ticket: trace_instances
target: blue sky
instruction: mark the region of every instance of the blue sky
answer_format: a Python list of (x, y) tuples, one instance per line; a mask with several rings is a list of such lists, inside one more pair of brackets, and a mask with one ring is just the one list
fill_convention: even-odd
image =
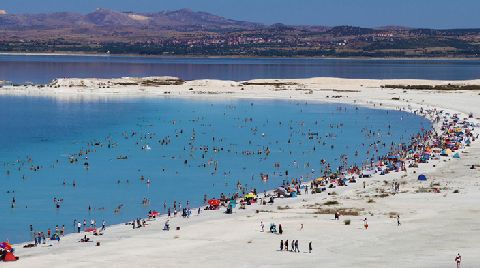
[(57, 11), (73, 11), (83, 13), (88, 13), (99, 7), (123, 11), (153, 12), (163, 10), (173, 10), (183, 8), (188, 8), (198, 11), (204, 11), (234, 19), (259, 22), (269, 24), (277, 22), (288, 24), (308, 24), (333, 26), (338, 25), (376, 26), (389, 25), (400, 25), (416, 27), (445, 28), (453, 28), (480, 27), (480, 0), (474, 0), (234, 0), (81, 0), (1, 0), (0, 9), (4, 9), (11, 13), (33, 13)]

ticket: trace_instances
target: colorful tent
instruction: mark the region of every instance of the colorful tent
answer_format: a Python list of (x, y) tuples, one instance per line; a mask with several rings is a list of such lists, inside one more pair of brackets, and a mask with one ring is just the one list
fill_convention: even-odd
[(5, 256), (4, 261), (5, 262), (17, 261), (17, 257), (11, 252), (9, 252), (11, 251), (7, 252)]
[(426, 181), (427, 179), (426, 175), (422, 174), (418, 176), (418, 180), (421, 181)]
[(212, 206), (219, 206), (221, 202), (219, 201), (221, 200), (215, 199), (210, 199), (209, 201), (208, 199), (208, 204)]
[(151, 214), (150, 212), (148, 216), (151, 217), (156, 217), (160, 215), (160, 213), (156, 211), (152, 211)]

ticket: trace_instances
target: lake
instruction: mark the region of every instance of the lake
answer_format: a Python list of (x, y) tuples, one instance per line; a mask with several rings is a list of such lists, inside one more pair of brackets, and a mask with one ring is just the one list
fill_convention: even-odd
[[(192, 207), (203, 205), (204, 193), (210, 198), (237, 192), (239, 183), (247, 189), (256, 188), (259, 192), (275, 188), (284, 180), (301, 179), (305, 181), (320, 176), (322, 158), (332, 164), (332, 169), (339, 167), (342, 158), (350, 165), (367, 163), (388, 152), (391, 143), (408, 142), (410, 137), (431, 125), (426, 119), (405, 112), (380, 110), (337, 104), (325, 104), (290, 101), (229, 100), (157, 98), (101, 98), (94, 100), (75, 100), (65, 101), (47, 97), (0, 96), (0, 181), (2, 185), (0, 195), (0, 237), (15, 242), (31, 240), (30, 223), (37, 230), (55, 229), (55, 225), (65, 225), (67, 232), (73, 231), (73, 220), (94, 219), (100, 224), (103, 219), (109, 224), (119, 223), (145, 216), (150, 209), (156, 209), (164, 213), (163, 204), (172, 207), (173, 201), (182, 202), (184, 208), (188, 200)], [(270, 175), (267, 181), (261, 180), (261, 173)], [(62, 200), (57, 209), (53, 199)], [(149, 206), (141, 203), (145, 198), (150, 200)], [(116, 207), (121, 207), (119, 213), (113, 213)], [(12, 209), (13, 197), (16, 203)]]
[(142, 77), (147, 76), (175, 76), (186, 80), (205, 79), (215, 79), (240, 81), (261, 78), (298, 78), (321, 77), (360, 78), (367, 79), (423, 79), (446, 80), (461, 80), (480, 79), (480, 60), (429, 60), (353, 59), (269, 58), (200, 58), (148, 57), (122, 56), (66, 56), (58, 55), (54, 56), (46, 55), (0, 55), (0, 80), (6, 80), (15, 83), (47, 83), (56, 78), (72, 77), (79, 78), (114, 78), (126, 76)]

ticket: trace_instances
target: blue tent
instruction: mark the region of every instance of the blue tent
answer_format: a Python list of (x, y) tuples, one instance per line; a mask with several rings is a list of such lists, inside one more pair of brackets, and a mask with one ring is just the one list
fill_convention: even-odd
[(460, 158), (460, 156), (458, 152), (454, 154), (453, 157), (454, 158)]
[(418, 180), (422, 181), (426, 181), (427, 179), (426, 175), (422, 174), (418, 176)]

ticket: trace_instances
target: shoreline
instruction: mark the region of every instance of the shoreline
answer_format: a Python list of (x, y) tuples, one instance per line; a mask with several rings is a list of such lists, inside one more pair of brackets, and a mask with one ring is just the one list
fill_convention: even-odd
[(459, 60), (464, 61), (480, 61), (480, 57), (360, 57), (362, 56), (354, 57), (325, 57), (319, 56), (315, 57), (297, 56), (264, 56), (260, 57), (252, 55), (251, 56), (237, 55), (213, 56), (191, 55), (154, 55), (132, 54), (115, 54), (99, 53), (77, 52), (0, 52), (0, 56), (67, 56), (90, 57), (119, 57), (117, 58), (126, 57), (124, 58), (134, 57), (168, 59), (176, 58), (181, 59), (256, 59), (291, 59), (316, 60), (320, 59), (331, 60), (379, 60), (418, 61), (455, 61)]
[[(128, 91), (116, 92), (123, 87), (116, 87), (112, 89), (103, 89), (95, 91), (94, 87), (90, 89), (76, 86), (69, 87), (62, 84), (59, 88), (45, 94), (42, 90), (48, 90), (47, 88), (39, 89), (34, 86), (18, 87), (16, 89), (6, 88), (0, 88), (0, 95), (46, 96), (62, 99), (89, 97), (93, 98), (116, 97), (181, 97), (196, 98), (200, 97), (223, 98), (269, 99), (306, 100), (313, 102), (341, 103), (365, 106), (370, 108), (383, 109), (411, 108), (411, 110), (423, 107), (437, 108), (451, 112), (459, 112), (466, 116), (470, 112), (479, 115), (478, 107), (459, 105), (453, 102), (442, 102), (437, 100), (421, 101), (417, 95), (432, 97), (430, 92), (395, 89), (381, 89), (377, 85), (391, 81), (404, 81), (415, 82), (427, 80), (367, 80), (323, 78), (311, 78), (313, 79), (261, 80), (256, 80), (266, 84), (275, 81), (282, 81), (286, 84), (295, 81), (296, 85), (284, 85), (286, 88), (280, 90), (272, 85), (248, 86), (242, 85), (238, 82), (205, 80), (189, 81), (183, 85), (177, 86), (144, 87), (126, 86), (131, 87)], [(192, 219), (190, 223), (182, 222), (182, 227), (192, 228), (205, 222), (224, 220), (224, 214), (207, 212), (209, 215), (198, 222)], [(280, 200), (280, 205), (297, 205), (301, 203), (300, 199), (304, 198), (314, 202), (326, 198), (325, 193), (316, 195), (303, 195), (295, 199)], [(447, 100), (451, 99), (450, 94), (467, 94), (467, 101), (474, 103), (479, 100), (478, 91), (472, 92), (434, 92), (437, 98), (446, 95)], [(71, 248), (66, 249), (65, 254), (78, 254), (78, 248), (82, 247), (73, 241), (79, 236), (75, 234), (69, 234), (63, 238), (61, 243), (71, 243)], [(147, 239), (142, 235), (123, 235), (123, 224), (108, 227), (106, 235), (110, 233), (109, 229), (113, 229), (114, 235), (120, 235), (126, 239)], [(417, 171), (435, 172), (449, 163), (433, 161), (439, 166), (433, 167), (420, 167)], [(359, 188), (361, 179), (357, 184), (343, 188), (338, 194), (341, 196), (350, 194)], [(38, 255), (27, 255), (14, 265), (28, 265), (28, 260), (38, 260), (43, 257)], [(231, 216), (244, 221), (243, 216), (252, 214), (253, 207), (264, 207), (256, 205), (244, 211), (238, 212)], [(99, 81), (106, 81), (99, 79), (66, 79), (59, 82), (64, 83), (82, 80), (93, 81), (93, 85)], [(101, 249), (121, 242), (113, 236), (111, 241), (107, 240), (107, 246), (102, 242)], [(413, 92), (412, 99), (406, 100), (402, 99), (394, 100), (392, 96), (409, 95)], [(314, 90), (310, 95), (310, 89), (319, 85), (326, 86), (330, 89)], [(153, 229), (157, 230), (161, 224), (157, 222), (146, 228), (146, 230)], [(464, 149), (467, 152), (479, 149), (476, 141), (471, 148)], [(198, 87), (213, 94), (198, 93)], [(382, 181), (378, 174), (371, 182)], [(161, 246), (151, 240), (150, 246), (157, 247)], [(429, 81), (429, 83), (448, 83), (448, 81)], [(232, 234), (229, 239), (242, 239)], [(162, 90), (171, 90), (168, 94), (162, 94)], [(25, 252), (16, 245), (18, 252)], [(178, 238), (170, 237), (172, 243)], [(470, 83), (478, 83), (478, 80), (467, 82)], [(301, 209), (291, 208), (300, 212)], [(57, 258), (62, 255), (54, 254)], [(233, 254), (229, 250), (226, 254)], [(183, 231), (178, 232), (183, 236)], [(186, 243), (183, 247), (189, 247)], [(163, 258), (169, 258), (163, 254)], [(193, 87), (193, 91), (188, 89)], [(476, 111), (466, 111), (470, 109)], [(412, 172), (408, 176), (413, 176)], [(392, 175), (386, 177), (396, 177)], [(318, 242), (315, 247), (319, 247)], [(92, 252), (96, 252), (94, 247)]]

